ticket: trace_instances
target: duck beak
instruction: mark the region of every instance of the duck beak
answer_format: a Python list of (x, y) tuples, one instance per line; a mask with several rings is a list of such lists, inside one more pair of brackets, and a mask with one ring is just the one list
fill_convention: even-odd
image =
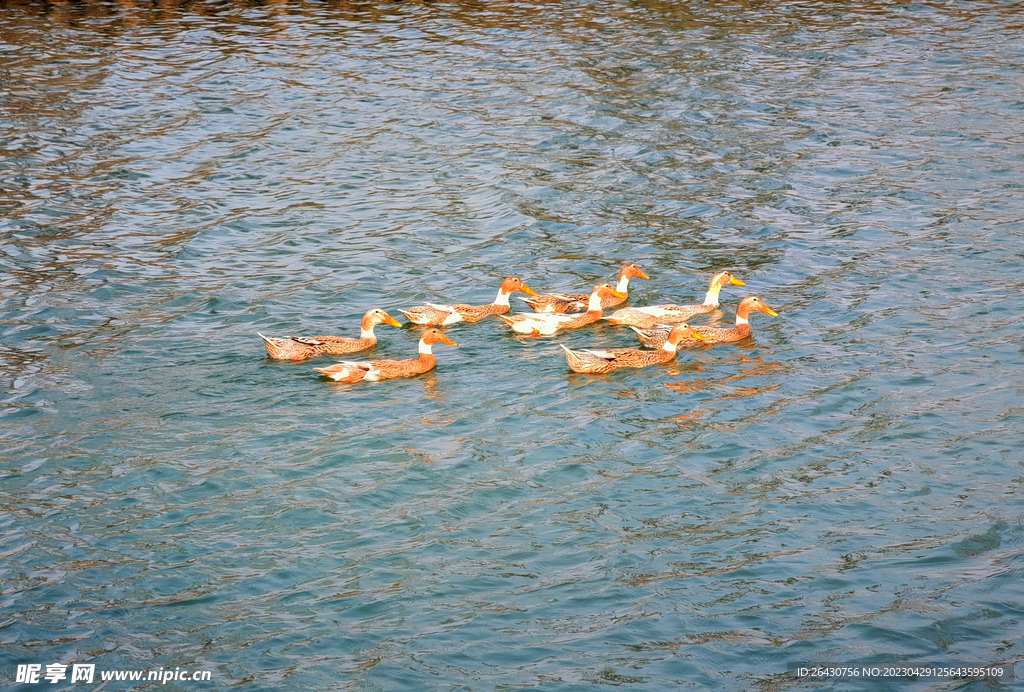
[(450, 339), (446, 336), (442, 335), (439, 341), (448, 345), (455, 346), (459, 345), (458, 344)]
[(705, 337), (695, 330), (691, 329), (691, 333), (689, 336), (700, 341), (706, 342), (707, 341), (706, 337)]
[(637, 273), (637, 277), (643, 279), (649, 279), (649, 276), (642, 271), (643, 270), (638, 270)]
[(401, 327), (401, 323), (397, 322), (394, 318), (386, 315), (385, 324), (395, 327)]
[(764, 313), (769, 315), (772, 316), (776, 316), (779, 314), (778, 313), (764, 305), (763, 311)]
[(524, 284), (523, 284), (521, 288), (519, 289), (520, 291), (532, 296), (537, 296), (538, 294), (533, 290)]
[(732, 277), (730, 283), (732, 285), (741, 286), (745, 286), (745, 282), (742, 281), (734, 277)]
[(617, 291), (613, 290), (609, 293), (615, 297), (625, 299), (627, 296)]

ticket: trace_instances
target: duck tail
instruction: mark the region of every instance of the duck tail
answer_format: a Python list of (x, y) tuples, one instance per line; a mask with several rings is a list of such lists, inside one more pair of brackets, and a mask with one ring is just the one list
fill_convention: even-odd
[(269, 337), (257, 332), (258, 335), (263, 341), (268, 354), (272, 358), (283, 358), (283, 350), (280, 344), (280, 340), (274, 337)]

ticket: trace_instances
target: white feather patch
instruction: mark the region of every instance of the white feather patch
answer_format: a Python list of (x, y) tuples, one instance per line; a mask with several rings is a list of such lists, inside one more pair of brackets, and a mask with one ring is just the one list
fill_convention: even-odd
[(530, 334), (536, 331), (546, 335), (554, 334), (558, 327), (559, 323), (573, 318), (569, 316), (558, 314), (544, 315), (539, 315), (526, 316), (522, 319), (518, 320), (510, 320), (507, 322), (515, 332), (526, 334)]

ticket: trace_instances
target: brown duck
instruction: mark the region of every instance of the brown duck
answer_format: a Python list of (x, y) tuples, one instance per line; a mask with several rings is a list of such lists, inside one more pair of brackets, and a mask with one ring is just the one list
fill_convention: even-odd
[(289, 359), (295, 361), (302, 361), (318, 355), (335, 355), (360, 351), (374, 346), (377, 342), (373, 327), (382, 323), (397, 327), (402, 326), (381, 309), (372, 309), (364, 315), (361, 325), (361, 334), (359, 338), (352, 338), (332, 336), (298, 337), (269, 337), (256, 332), (264, 341), (269, 357), (279, 359)]
[(572, 350), (562, 345), (570, 369), (578, 373), (601, 374), (624, 368), (640, 368), (670, 361), (676, 357), (678, 344), (684, 337), (704, 341), (703, 337), (688, 325), (684, 324), (672, 329), (664, 345), (656, 350), (644, 350), (627, 348), (619, 349), (587, 350)]
[(651, 328), (658, 324), (670, 324), (688, 321), (696, 316), (712, 312), (719, 308), (719, 295), (722, 288), (727, 285), (745, 286), (744, 282), (736, 278), (728, 272), (723, 271), (715, 274), (712, 278), (703, 303), (699, 305), (676, 305), (672, 304), (622, 309), (604, 318), (613, 324), (646, 328)]
[[(710, 345), (739, 342), (751, 334), (748, 318), (751, 311), (757, 311), (773, 316), (777, 316), (776, 312), (769, 308), (758, 298), (754, 296), (748, 296), (741, 301), (737, 309), (735, 326), (731, 328), (716, 328), (704, 326), (695, 327), (694, 330), (704, 337), (703, 342)], [(671, 330), (671, 326), (659, 326), (651, 329), (643, 329), (635, 327), (631, 327), (637, 334), (642, 344), (652, 348), (660, 348), (666, 341)], [(685, 338), (678, 343), (678, 348), (684, 348), (702, 345), (701, 341), (689, 338)]]
[[(574, 313), (589, 310), (589, 296), (585, 293), (575, 293), (573, 294), (545, 294), (530, 298), (523, 298), (536, 312), (545, 313)], [(617, 285), (615, 289), (617, 295), (610, 295), (602, 299), (602, 310), (623, 303), (628, 297), (628, 283), (631, 278), (637, 278), (648, 279), (649, 277), (634, 264), (626, 264), (620, 271)]]
[(609, 296), (616, 297), (623, 296), (608, 284), (600, 284), (593, 289), (589, 299), (589, 308), (587, 312), (573, 315), (559, 314), (539, 314), (535, 313), (519, 314), (509, 316), (499, 315), (498, 318), (503, 321), (516, 332), (535, 336), (552, 334), (559, 329), (569, 329), (578, 328), (595, 322), (601, 319), (603, 312), (601, 306), (604, 298)]
[(323, 368), (313, 368), (317, 372), (338, 382), (351, 384), (364, 380), (373, 381), (419, 375), (435, 368), (436, 362), (431, 349), (433, 343), (442, 343), (454, 346), (458, 345), (436, 328), (430, 328), (424, 332), (419, 342), (419, 355), (417, 359), (395, 360), (383, 360), (363, 362), (343, 362)]
[(497, 296), (491, 304), (479, 306), (473, 306), (465, 304), (446, 305), (434, 304), (428, 304), (401, 311), (413, 324), (433, 326), (445, 326), (463, 321), (470, 323), (476, 322), (490, 315), (506, 314), (510, 309), (509, 296), (513, 291), (521, 291), (532, 296), (538, 295), (517, 277), (507, 277), (499, 288)]

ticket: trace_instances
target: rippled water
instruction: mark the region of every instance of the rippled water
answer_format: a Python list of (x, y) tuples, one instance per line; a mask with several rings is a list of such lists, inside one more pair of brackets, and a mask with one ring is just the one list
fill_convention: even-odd
[[(619, 688), (811, 689), (785, 676), (787, 663), (806, 661), (1014, 662), (1024, 658), (1021, 277), (1024, 266), (1024, 19), (1013, 2), (697, 3), (580, 0), (563, 3), (181, 3), (0, 6), (0, 672), (6, 681), (18, 663), (93, 662), (101, 669), (179, 667), (213, 670), (213, 682), (161, 686), (167, 689), (568, 690)], [(495, 320), (448, 330), (458, 348), (437, 346), (438, 371), (415, 379), (346, 387), (317, 380), (308, 364), (269, 362), (255, 333), (355, 333), (361, 313), (435, 301), (489, 303), (501, 278), (515, 273), (538, 291), (586, 290), (632, 260), (652, 277), (631, 284), (632, 305), (699, 300), (714, 269), (730, 269), (749, 287), (724, 292), (723, 324), (747, 289), (780, 313), (753, 318), (753, 341), (680, 355), (678, 364), (595, 378), (569, 374), (557, 344), (632, 346), (631, 331), (602, 325), (546, 339), (517, 339)], [(375, 357), (409, 357), (417, 332), (380, 327)], [(888, 689), (948, 687), (922, 680)]]

